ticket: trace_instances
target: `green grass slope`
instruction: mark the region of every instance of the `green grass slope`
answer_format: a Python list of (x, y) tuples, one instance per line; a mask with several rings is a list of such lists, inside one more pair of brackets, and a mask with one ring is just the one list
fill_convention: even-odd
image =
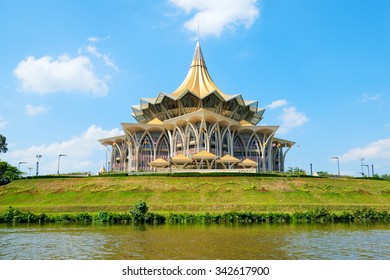
[(101, 211), (127, 211), (132, 208), (134, 204), (140, 200), (146, 201), (151, 211), (163, 213), (190, 212), (207, 212), (220, 213), (228, 211), (281, 212), (292, 212), (324, 207), (332, 211), (352, 210), (362, 207), (371, 207), (378, 210), (390, 210), (390, 181), (341, 178), (279, 177), (254, 177), (248, 176), (232, 177), (178, 177), (156, 176), (124, 176), (122, 177), (48, 178), (16, 180), (7, 185), (0, 187), (0, 211), (4, 211), (9, 206), (38, 213), (65, 213), (87, 211), (91, 213)]

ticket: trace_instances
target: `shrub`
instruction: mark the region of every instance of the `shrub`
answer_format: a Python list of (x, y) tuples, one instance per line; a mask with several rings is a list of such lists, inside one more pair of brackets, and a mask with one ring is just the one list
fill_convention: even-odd
[(130, 212), (131, 217), (134, 222), (145, 222), (147, 217), (146, 215), (149, 209), (145, 201), (139, 201)]
[(81, 213), (79, 213), (75, 216), (75, 220), (79, 223), (88, 223), (92, 222), (92, 216), (85, 212)]
[(159, 224), (164, 224), (166, 221), (166, 217), (160, 214), (154, 213), (148, 213), (146, 217), (145, 223)]
[(76, 222), (76, 221), (75, 217), (70, 215), (71, 214), (62, 214), (57, 216), (56, 216), (53, 218), (54, 222), (59, 223), (67, 223)]
[(39, 217), (36, 215), (28, 211), (29, 212), (22, 212), (21, 210), (14, 208), (10, 206), (4, 213), (0, 214), (0, 223), (34, 223), (39, 222)]
[(289, 214), (285, 213), (272, 213), (272, 212), (267, 215), (267, 221), (270, 223), (279, 223), (284, 224), (282, 223), (287, 223), (291, 222), (291, 216)]
[(360, 222), (373, 222), (377, 220), (378, 218), (377, 212), (370, 208), (363, 207), (365, 208), (354, 210), (353, 212), (354, 220)]

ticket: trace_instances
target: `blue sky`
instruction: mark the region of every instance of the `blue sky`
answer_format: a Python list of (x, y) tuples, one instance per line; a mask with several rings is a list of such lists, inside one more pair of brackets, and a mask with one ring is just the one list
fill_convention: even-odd
[(35, 174), (35, 154), (42, 154), (40, 161), (40, 174), (56, 173), (58, 154), (67, 154), (61, 161), (61, 172), (98, 171), (105, 161), (105, 151), (96, 139), (121, 134), (120, 122), (135, 122), (131, 115), (131, 105), (138, 105), (140, 97), (154, 97), (160, 92), (171, 92), (179, 86), (187, 74), (196, 43), (198, 18), (200, 23), (200, 41), (210, 75), (222, 91), (231, 94), (240, 93), (246, 99), (259, 101), (259, 106), (267, 109), (259, 125), (280, 125), (277, 137), (291, 140), (297, 143), (288, 153), (286, 165), (299, 167), (308, 171), (311, 162), (315, 171), (325, 171), (337, 174), (337, 163), (331, 156), (339, 156), (341, 174), (360, 176), (360, 157), (365, 157), (364, 164), (373, 165), (377, 174), (390, 173), (390, 19), (390, 1), (286, 0), (195, 0), (137, 1), (133, 0), (59, 1), (0, 0), (0, 133), (7, 137), (9, 152), (0, 156), (16, 166), (22, 161), (21, 170)]

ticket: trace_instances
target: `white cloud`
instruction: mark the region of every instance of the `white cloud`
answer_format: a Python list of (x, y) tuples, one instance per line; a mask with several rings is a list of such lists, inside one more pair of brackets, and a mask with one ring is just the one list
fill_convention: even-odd
[(26, 115), (31, 116), (35, 116), (46, 112), (50, 109), (48, 107), (42, 106), (34, 106), (30, 104), (26, 104), (25, 107), (26, 111)]
[(295, 107), (291, 106), (292, 107), (283, 108), (283, 113), (280, 118), (282, 122), (280, 127), (278, 131), (280, 133), (286, 133), (292, 129), (293, 128), (298, 127), (304, 124), (308, 121), (308, 119), (304, 113), (300, 112), (297, 111)]
[(100, 53), (95, 46), (88, 45), (86, 49), (88, 53), (89, 53), (102, 60), (103, 60), (106, 65), (117, 71), (118, 71), (118, 69), (117, 65), (114, 64), (110, 58), (109, 55), (103, 54)]
[(286, 105), (287, 105), (287, 101), (285, 99), (282, 99), (274, 101), (270, 104), (266, 106), (270, 108), (270, 109), (274, 109), (278, 107), (280, 107)]
[(4, 117), (0, 115), (0, 128), (4, 128), (8, 123), (8, 121), (7, 121), (3, 118)]
[(213, 36), (219, 37), (225, 30), (233, 30), (238, 26), (242, 25), (246, 28), (249, 28), (258, 17), (260, 13), (259, 9), (257, 5), (258, 0), (170, 0), (170, 3), (183, 10), (187, 15), (194, 12), (196, 14), (192, 14), (192, 18), (184, 23), (184, 27), (191, 32), (198, 33), (198, 21), (199, 19), (200, 30), (200, 34), (202, 37)]
[(89, 58), (85, 56), (80, 56), (73, 58), (69, 57), (66, 53), (55, 60), (49, 56), (45, 56), (37, 59), (35, 57), (31, 56), (20, 62), (14, 71), (14, 75), (16, 76), (20, 83), (21, 90), (27, 92), (33, 92), (43, 94), (65, 91), (67, 92), (76, 91), (88, 92), (96, 96), (103, 96), (107, 94), (109, 89), (104, 79), (99, 79), (94, 72), (94, 70)]
[(380, 160), (390, 160), (390, 138), (381, 139), (370, 143), (363, 147), (357, 148), (352, 149), (343, 154), (339, 159), (345, 162), (356, 161), (362, 157), (368, 160), (375, 160), (373, 159)]
[(361, 94), (360, 101), (363, 103), (371, 102), (379, 100), (381, 97), (381, 95), (377, 94), (378, 95), (367, 94), (363, 94), (362, 96)]
[(61, 158), (61, 172), (65, 173), (72, 172), (81, 172), (90, 171), (95, 173), (104, 165), (105, 157), (105, 149), (98, 141), (98, 139), (111, 137), (119, 135), (123, 133), (120, 129), (105, 130), (99, 127), (92, 125), (82, 134), (63, 141), (46, 145), (36, 146), (32, 146), (28, 148), (10, 151), (6, 154), (4, 160), (12, 161), (14, 165), (21, 161), (29, 162), (22, 171), (26, 172), (28, 167), (32, 167), (35, 171), (36, 155), (40, 154), (43, 157), (40, 159), (39, 174), (54, 174), (57, 172), (58, 164), (58, 158), (59, 154), (64, 154), (68, 156)]
[(94, 43), (101, 41), (103, 41), (107, 40), (111, 38), (111, 35), (109, 35), (105, 37), (104, 38), (92, 36), (90, 37), (88, 37), (88, 41)]

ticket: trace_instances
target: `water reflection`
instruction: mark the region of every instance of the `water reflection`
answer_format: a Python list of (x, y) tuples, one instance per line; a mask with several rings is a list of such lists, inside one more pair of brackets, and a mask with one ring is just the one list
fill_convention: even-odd
[(339, 224), (335, 225), (268, 225), (164, 225), (160, 226), (106, 225), (91, 225), (85, 226), (71, 225), (19, 226), (0, 226), (0, 259), (390, 259), (390, 226), (386, 225), (364, 226)]
[(284, 248), (287, 253), (290, 260), (297, 257), (300, 259), (335, 259), (339, 260), (348, 259), (362, 259), (366, 260), (375, 259), (390, 259), (390, 244), (388, 241), (390, 237), (390, 227), (386, 225), (371, 226), (365, 225), (356, 226), (356, 225), (329, 225), (325, 226), (318, 226), (309, 231), (297, 232), (288, 236), (287, 239), (289, 244)]

